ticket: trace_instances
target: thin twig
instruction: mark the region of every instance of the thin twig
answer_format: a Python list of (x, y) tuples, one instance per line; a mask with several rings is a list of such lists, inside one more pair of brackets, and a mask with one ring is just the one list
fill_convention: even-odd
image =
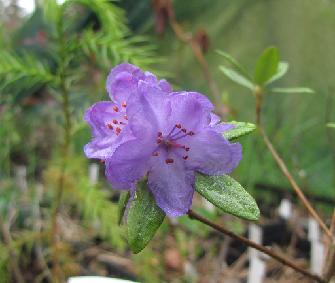
[(275, 253), (271, 250), (250, 240), (246, 238), (236, 234), (222, 226), (214, 223), (206, 218), (202, 216), (191, 210), (189, 210), (188, 215), (191, 219), (195, 219), (203, 223), (224, 234), (234, 239), (260, 251), (275, 259), (281, 263), (285, 265), (290, 267), (300, 273), (316, 281), (322, 283), (326, 283), (321, 277), (306, 270), (300, 267), (290, 260), (282, 256)]
[(219, 108), (217, 110), (219, 115), (226, 115), (225, 111), (220, 107), (221, 103), (221, 97), (219, 88), (217, 84), (213, 78), (203, 52), (199, 44), (195, 41), (193, 37), (186, 33), (176, 19), (174, 12), (172, 8), (172, 3), (170, 3), (171, 10), (169, 16), (169, 23), (177, 38), (190, 46), (194, 55), (201, 67), (202, 71), (214, 98), (216, 105), (219, 105)]
[(270, 141), (263, 128), (259, 125), (258, 127), (261, 134), (265, 143), (282, 172), (285, 176), (291, 185), (293, 189), (307, 210), (310, 214), (318, 223), (322, 229), (330, 239), (333, 239), (333, 236), (331, 232), (327, 226), (312, 206), (300, 188), (297, 184), (292, 176), (289, 171), (286, 165), (277, 152)]
[(291, 185), (294, 191), (311, 216), (316, 220), (322, 229), (333, 242), (334, 238), (330, 230), (318, 214), (304, 194), (301, 189), (297, 184), (288, 169), (286, 165), (278, 153), (269, 139), (266, 133), (261, 124), (262, 99), (264, 95), (263, 90), (259, 87), (257, 87), (254, 93), (256, 100), (256, 122), (257, 126), (265, 144), (269, 150), (276, 162), (280, 169)]

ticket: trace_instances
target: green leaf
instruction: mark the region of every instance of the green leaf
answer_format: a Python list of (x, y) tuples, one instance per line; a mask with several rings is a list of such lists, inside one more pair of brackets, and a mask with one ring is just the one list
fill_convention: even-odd
[(236, 181), (228, 175), (220, 176), (205, 176), (200, 174), (197, 176), (196, 187), (196, 191), (204, 197), (210, 202), (225, 212), (247, 220), (258, 220), (260, 215), (259, 209), (255, 201), (249, 193)]
[(276, 73), (265, 83), (268, 84), (269, 84), (277, 80), (278, 80), (284, 76), (287, 72), (289, 68), (289, 64), (286, 62), (279, 62), (278, 67)]
[(263, 85), (276, 74), (279, 62), (279, 56), (278, 51), (275, 47), (270, 47), (264, 50), (264, 51), (259, 58), (256, 64), (254, 78), (255, 82), (261, 86)]
[(229, 54), (221, 50), (216, 50), (217, 53), (222, 56), (234, 67), (235, 67), (238, 72), (243, 76), (249, 79), (249, 80), (253, 80), (252, 79), (244, 67), (234, 58)]
[(125, 192), (122, 192), (120, 195), (119, 201), (118, 204), (118, 224), (120, 225), (122, 221), (126, 208), (128, 201), (130, 197), (130, 195), (129, 191)]
[(247, 78), (241, 74), (234, 70), (226, 67), (224, 66), (219, 66), (220, 70), (230, 79), (236, 83), (243, 86), (249, 88), (247, 89), (253, 90), (254, 88), (254, 86), (252, 82)]
[(155, 234), (157, 230), (163, 222), (165, 215), (165, 213), (157, 206), (155, 201), (145, 182), (139, 184), (136, 192), (136, 196), (130, 208), (128, 216), (128, 241), (131, 249), (134, 253), (138, 253), (143, 250)]
[(310, 89), (311, 88), (300, 87), (297, 87), (293, 88), (273, 88), (272, 87), (271, 92), (276, 93), (314, 93), (314, 90)]
[(227, 131), (223, 134), (226, 139), (230, 141), (233, 141), (243, 136), (247, 135), (251, 133), (256, 129), (256, 125), (251, 123), (231, 121), (226, 124), (232, 124), (236, 127), (232, 129)]
[(329, 123), (328, 122), (327, 127), (335, 128), (335, 123)]

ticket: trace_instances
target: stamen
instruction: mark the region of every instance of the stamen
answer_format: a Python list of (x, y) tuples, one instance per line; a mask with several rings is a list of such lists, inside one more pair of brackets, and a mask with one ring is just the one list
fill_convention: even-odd
[(124, 100), (121, 105), (121, 106), (125, 108), (127, 105), (127, 104)]
[(182, 135), (180, 136), (175, 137), (177, 136), (175, 136), (173, 137), (173, 141), (176, 141), (185, 137), (188, 136), (188, 133)]
[(159, 156), (159, 152), (154, 152), (153, 151), (152, 156)]
[(162, 132), (158, 132), (157, 136), (160, 137), (162, 137), (163, 133), (162, 135)]
[(174, 141), (178, 140), (187, 136), (192, 136), (196, 134), (192, 131), (187, 132), (187, 133), (184, 131), (183, 131), (184, 129), (181, 130), (185, 133), (186, 134), (182, 134), (184, 135), (179, 136), (176, 134), (171, 137), (171, 139), (172, 137)]
[(109, 129), (113, 130), (113, 127), (111, 123), (108, 123), (107, 126)]
[(161, 140), (163, 139), (157, 138), (156, 142), (159, 144), (163, 141)]
[(112, 122), (114, 123), (112, 124), (118, 124), (118, 121), (114, 119)]
[(129, 120), (128, 119), (127, 115), (125, 115), (123, 116), (125, 120)]
[(173, 134), (174, 130), (178, 127), (175, 125), (172, 129), (167, 136), (167, 138), (170, 138), (171, 134)]
[(101, 159), (100, 162), (101, 164), (105, 164), (105, 160)]
[(188, 151), (191, 149), (189, 147), (185, 147), (185, 151), (189, 152)]
[(116, 106), (113, 106), (113, 110), (116, 112), (120, 111), (118, 110), (120, 109)]
[(170, 158), (169, 158), (165, 160), (166, 164), (170, 164), (174, 163), (174, 159)]
[(125, 123), (121, 121), (120, 120), (119, 124), (124, 125), (125, 125)]
[(168, 138), (172, 139), (174, 138), (183, 132), (181, 130), (179, 131), (178, 132), (173, 134), (173, 135)]
[(186, 155), (184, 156), (183, 157), (184, 160), (188, 159), (188, 156)]
[(181, 124), (176, 124), (175, 126), (180, 129), (181, 128)]
[(122, 129), (118, 127), (115, 129), (117, 135), (119, 135), (121, 133)]
[(187, 131), (184, 127), (181, 131), (185, 133), (187, 132)]

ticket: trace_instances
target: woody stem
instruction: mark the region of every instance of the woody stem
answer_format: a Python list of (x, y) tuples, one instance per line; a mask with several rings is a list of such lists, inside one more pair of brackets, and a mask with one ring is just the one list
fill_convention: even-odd
[(199, 221), (206, 225), (207, 225), (220, 232), (238, 241), (243, 243), (248, 246), (254, 248), (263, 253), (266, 254), (272, 258), (285, 265), (290, 267), (296, 271), (318, 282), (323, 283), (327, 282), (323, 278), (304, 269), (300, 267), (292, 261), (274, 252), (270, 249), (256, 243), (246, 238), (236, 234), (222, 226), (214, 223), (208, 219), (198, 214), (192, 210), (188, 210), (188, 215), (190, 219), (194, 219)]

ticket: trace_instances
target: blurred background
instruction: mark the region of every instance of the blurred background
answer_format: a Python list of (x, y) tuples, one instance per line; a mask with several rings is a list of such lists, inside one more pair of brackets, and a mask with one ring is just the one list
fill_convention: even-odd
[[(264, 101), (263, 123), (271, 140), (312, 203), (329, 223), (335, 202), (335, 130), (325, 126), (328, 122), (335, 121), (334, 101), (335, 82), (333, 78), (335, 71), (335, 2), (331, 0), (213, 0), (209, 1), (127, 0), (118, 1), (96, 0), (69, 0), (65, 1), (45, 0), (0, 0), (0, 282), (64, 282), (72, 275), (97, 275), (124, 278), (142, 282), (247, 282), (251, 265), (246, 248), (185, 217), (165, 220), (154, 239), (144, 251), (136, 255), (131, 254), (127, 246), (125, 227), (118, 225), (118, 193), (104, 180), (104, 165), (94, 160), (87, 161), (83, 153), (83, 146), (90, 140), (90, 130), (82, 119), (85, 109), (94, 102), (108, 99), (105, 89), (105, 79), (110, 69), (120, 62), (128, 61), (167, 79), (178, 89), (199, 91), (213, 99), (224, 120), (248, 121), (255, 124), (255, 103), (252, 95), (226, 78), (218, 67), (226, 62), (215, 50), (225, 50), (252, 71), (258, 57), (267, 46), (277, 46), (282, 60), (290, 63), (288, 74), (276, 86), (304, 86), (314, 89), (315, 93), (299, 94), (269, 94)], [(263, 242), (294, 258), (305, 268), (312, 268), (312, 246), (309, 236), (310, 223), (306, 213), (300, 206), (269, 152), (257, 132), (242, 139), (244, 158), (232, 175), (257, 199), (262, 215), (257, 227), (263, 231)], [(240, 235), (250, 235), (250, 225), (246, 222), (224, 214), (196, 196), (194, 202), (195, 209), (218, 223), (223, 223)], [(309, 280), (267, 259), (264, 282), (293, 282)]]

